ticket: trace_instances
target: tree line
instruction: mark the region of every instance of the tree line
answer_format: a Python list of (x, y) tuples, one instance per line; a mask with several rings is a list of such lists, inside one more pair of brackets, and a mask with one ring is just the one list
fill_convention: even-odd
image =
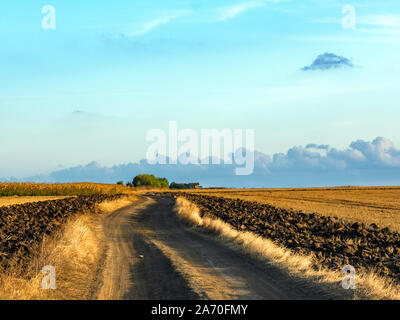
[[(162, 178), (147, 174), (142, 174), (135, 176), (132, 182), (128, 182), (126, 185), (130, 187), (146, 187), (159, 188), (182, 189), (189, 189), (191, 188), (190, 184), (182, 183), (178, 183), (172, 182), (170, 185), (168, 181), (165, 177)], [(122, 181), (118, 181), (117, 183), (118, 185), (122, 185), (125, 183)]]

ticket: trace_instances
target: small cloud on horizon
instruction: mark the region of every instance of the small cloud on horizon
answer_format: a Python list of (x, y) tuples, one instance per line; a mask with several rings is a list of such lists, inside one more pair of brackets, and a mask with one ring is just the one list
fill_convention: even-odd
[(67, 113), (66, 113), (59, 117), (55, 121), (55, 127), (59, 128), (63, 126), (69, 126), (73, 125), (82, 126), (93, 126), (97, 127), (101, 124), (107, 124), (114, 123), (121, 120), (118, 116), (110, 114), (102, 114), (104, 113), (86, 111), (78, 109), (76, 109)]
[(331, 69), (335, 69), (344, 67), (348, 67), (353, 68), (354, 66), (353, 64), (348, 58), (331, 53), (326, 52), (326, 53), (319, 55), (313, 62), (310, 66), (306, 66), (301, 69), (303, 71), (311, 71), (322, 70), (322, 71)]

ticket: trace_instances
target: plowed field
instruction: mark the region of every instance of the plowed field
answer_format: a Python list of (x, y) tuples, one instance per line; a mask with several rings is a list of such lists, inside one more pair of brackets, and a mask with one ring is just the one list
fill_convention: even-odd
[(229, 223), (237, 229), (251, 231), (269, 239), (296, 252), (315, 255), (319, 264), (338, 270), (349, 264), (358, 269), (372, 269), (379, 274), (390, 277), (396, 281), (400, 281), (400, 234), (392, 231), (387, 228), (381, 228), (374, 224), (368, 225), (356, 222), (350, 223), (335, 217), (331, 217), (315, 214), (300, 213), (265, 204), (237, 199), (233, 199), (186, 193), (172, 193), (173, 196), (182, 195), (200, 208), (203, 215), (208, 214), (219, 218)]
[(96, 205), (107, 200), (114, 200), (120, 197), (120, 195), (94, 195), (92, 196), (81, 196), (59, 200), (30, 203), (15, 205), (8, 207), (0, 207), (0, 266), (7, 268), (12, 265), (18, 263), (23, 263), (25, 259), (29, 259), (29, 254), (34, 246), (40, 242), (44, 236), (51, 233), (64, 223), (70, 217), (79, 213), (86, 212), (95, 212)]

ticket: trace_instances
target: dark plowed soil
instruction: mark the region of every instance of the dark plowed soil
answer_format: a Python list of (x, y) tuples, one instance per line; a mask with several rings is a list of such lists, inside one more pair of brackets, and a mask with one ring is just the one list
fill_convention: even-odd
[[(373, 224), (368, 226), (358, 223), (351, 224), (332, 217), (294, 212), (255, 202), (183, 193), (179, 194), (197, 205), (201, 210), (202, 215), (208, 214), (219, 218), (230, 224), (236, 229), (251, 231), (302, 254), (314, 254), (318, 262), (323, 265), (340, 271), (343, 266), (350, 264), (358, 270), (363, 269), (372, 269), (379, 274), (387, 276), (400, 282), (400, 234), (391, 231), (387, 228), (380, 228)], [(176, 192), (172, 194), (173, 196), (177, 196)]]
[(114, 200), (122, 196), (117, 194), (112, 196), (104, 195), (93, 195), (91, 196), (82, 196), (60, 200), (29, 203), (7, 207), (0, 207), (0, 267), (6, 268), (16, 264), (22, 264), (28, 258), (32, 248), (40, 242), (44, 236), (50, 234), (65, 222), (70, 217), (79, 213), (87, 212), (91, 212), (95, 213), (95, 205), (107, 200)]

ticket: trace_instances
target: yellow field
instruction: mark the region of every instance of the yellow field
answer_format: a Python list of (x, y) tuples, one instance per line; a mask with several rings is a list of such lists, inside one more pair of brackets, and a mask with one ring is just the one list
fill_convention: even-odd
[(63, 196), (45, 196), (21, 197), (15, 196), (17, 197), (0, 197), (0, 207), (5, 206), (9, 206), (13, 205), (20, 204), (35, 202), (51, 200), (55, 200), (67, 198)]
[(20, 183), (0, 183), (0, 197), (3, 196), (68, 196), (81, 195), (104, 194), (115, 194), (128, 192), (132, 189), (126, 186), (111, 184), (81, 183), (53, 184)]
[(396, 231), (400, 231), (400, 187), (345, 187), (341, 188), (321, 188), (299, 189), (202, 189), (186, 191), (190, 192), (230, 198), (239, 198), (244, 200), (260, 202), (287, 209), (309, 213), (316, 213), (328, 216), (335, 216), (350, 222), (358, 221), (367, 224), (375, 223), (379, 226), (388, 227)]

